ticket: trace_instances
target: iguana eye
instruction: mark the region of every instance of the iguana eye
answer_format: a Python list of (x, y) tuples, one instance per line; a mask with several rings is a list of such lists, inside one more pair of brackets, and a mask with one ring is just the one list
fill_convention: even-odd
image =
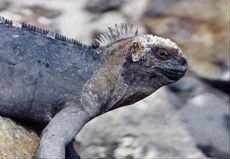
[(134, 49), (138, 49), (139, 47), (139, 43), (137, 42), (133, 42), (133, 47)]
[(169, 55), (166, 49), (162, 49), (160, 48), (156, 51), (155, 55), (156, 53), (156, 57), (162, 60), (167, 60), (169, 57)]

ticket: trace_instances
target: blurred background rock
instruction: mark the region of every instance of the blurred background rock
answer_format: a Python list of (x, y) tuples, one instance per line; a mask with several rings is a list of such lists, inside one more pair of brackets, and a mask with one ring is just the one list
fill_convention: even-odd
[[(230, 157), (230, 102), (229, 98), (230, 90), (230, 44), (228, 27), (230, 27), (230, 0), (224, 0), (112, 0), (0, 0), (0, 15), (20, 22), (26, 22), (43, 28), (47, 28), (63, 34), (80, 40), (85, 43), (90, 43), (97, 34), (106, 30), (106, 26), (122, 23), (131, 23), (138, 24), (141, 32), (153, 34), (171, 38), (181, 46), (189, 61), (190, 69), (185, 78), (174, 84), (159, 90), (155, 94), (131, 107), (122, 108), (99, 117), (88, 124), (76, 138), (76, 147), (83, 158), (140, 159), (150, 159), (159, 157), (198, 158), (212, 157), (221, 159)], [(35, 132), (28, 128), (3, 117), (0, 117), (0, 158), (31, 158), (37, 146), (39, 139)]]

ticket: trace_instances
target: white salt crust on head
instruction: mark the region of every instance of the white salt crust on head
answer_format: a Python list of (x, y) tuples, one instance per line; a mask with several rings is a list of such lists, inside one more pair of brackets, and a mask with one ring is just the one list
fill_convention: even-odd
[(139, 36), (134, 40), (138, 40), (136, 41), (140, 42), (144, 49), (138, 54), (132, 54), (132, 60), (135, 62), (139, 61), (141, 58), (142, 57), (151, 50), (152, 47), (156, 47), (168, 49), (175, 49), (177, 50), (179, 55), (182, 56), (184, 56), (181, 49), (179, 48), (177, 44), (169, 39), (160, 37), (147, 34), (148, 35), (143, 35)]
[(147, 35), (140, 36), (138, 37), (138, 41), (140, 41), (145, 48), (148, 48), (154, 46), (158, 47), (167, 48), (179, 49), (179, 48), (176, 43), (175, 43), (169, 39), (164, 38), (156, 36), (150, 35), (149, 34)]

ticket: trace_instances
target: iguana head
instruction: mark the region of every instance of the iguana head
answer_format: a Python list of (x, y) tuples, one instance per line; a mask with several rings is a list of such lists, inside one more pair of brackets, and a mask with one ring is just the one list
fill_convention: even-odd
[(162, 86), (165, 85), (176, 82), (178, 80), (183, 77), (187, 70), (187, 62), (185, 58), (181, 49), (172, 41), (168, 39), (160, 37), (147, 34), (138, 35), (136, 31), (126, 34), (123, 28), (119, 29), (117, 26), (117, 29), (110, 29), (110, 37), (113, 37), (113, 41), (103, 46), (108, 58), (108, 59), (112, 60), (109, 63), (117, 64), (120, 68), (121, 66), (120, 72), (123, 82), (128, 85), (131, 91), (130, 96), (131, 101), (125, 103), (132, 103), (137, 101), (149, 95)]
[(160, 86), (175, 82), (181, 78), (186, 73), (187, 67), (187, 63), (181, 49), (173, 42), (171, 40), (156, 36), (150, 35), (140, 35), (129, 39), (126, 45), (126, 60), (124, 64), (124, 71), (130, 76), (125, 78), (132, 80), (131, 79), (132, 76), (140, 76), (140, 81), (144, 81), (143, 85), (147, 85), (150, 87), (154, 85)]

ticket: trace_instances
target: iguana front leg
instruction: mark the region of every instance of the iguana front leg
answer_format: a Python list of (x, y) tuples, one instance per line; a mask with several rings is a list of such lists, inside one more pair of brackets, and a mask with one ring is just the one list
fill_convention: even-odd
[(41, 139), (39, 148), (37, 152), (37, 156), (35, 156), (39, 159), (64, 159), (65, 157), (65, 148), (67, 144), (71, 141), (84, 125), (88, 121), (90, 120), (90, 117), (88, 113), (83, 110), (81, 106), (78, 106), (73, 103), (67, 105), (67, 107), (62, 110), (54, 117), (43, 131)]
[[(84, 125), (91, 119), (109, 110), (111, 105), (111, 101), (109, 100), (116, 89), (114, 88), (117, 83), (118, 78), (114, 74), (118, 72), (119, 68), (112, 66), (102, 67), (97, 73), (95, 73), (91, 79), (87, 81), (83, 88), (81, 97), (80, 102), (74, 102), (70, 103), (67, 107), (58, 113), (51, 121), (48, 125), (43, 132), (43, 134), (40, 142), (40, 146), (38, 152), (38, 158), (47, 159), (64, 159), (65, 155), (65, 148), (77, 134)], [(78, 105), (74, 103), (79, 103)]]

